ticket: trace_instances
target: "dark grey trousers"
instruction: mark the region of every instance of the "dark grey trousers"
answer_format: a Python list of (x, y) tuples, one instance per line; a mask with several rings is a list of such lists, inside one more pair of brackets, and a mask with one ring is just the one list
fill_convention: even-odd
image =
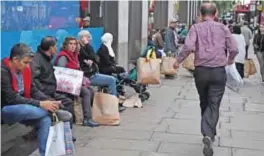
[(82, 97), (82, 104), (83, 112), (83, 116), (85, 120), (88, 120), (92, 118), (91, 103), (94, 96), (94, 92), (92, 88), (88, 87), (89, 88), (83, 87), (81, 88), (80, 97)]
[(200, 99), (201, 115), (202, 115), (201, 126), (201, 131), (203, 135), (203, 136), (207, 136), (213, 138), (216, 134), (216, 128), (219, 118), (219, 111), (220, 105), (223, 95), (225, 91), (226, 78), (226, 74), (225, 67), (214, 67), (216, 68), (208, 67), (195, 67), (194, 75), (196, 87), (197, 88)]

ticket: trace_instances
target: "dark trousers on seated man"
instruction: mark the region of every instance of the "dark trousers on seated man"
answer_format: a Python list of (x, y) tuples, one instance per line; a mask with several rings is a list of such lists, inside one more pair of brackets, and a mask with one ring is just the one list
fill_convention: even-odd
[(211, 137), (213, 141), (216, 134), (216, 127), (218, 122), (219, 116), (219, 110), (222, 98), (225, 91), (226, 79), (226, 74), (225, 67), (202, 67), (197, 66), (195, 69), (194, 75), (196, 87), (200, 98), (201, 116), (202, 114), (201, 127), (202, 135), (210, 137)]

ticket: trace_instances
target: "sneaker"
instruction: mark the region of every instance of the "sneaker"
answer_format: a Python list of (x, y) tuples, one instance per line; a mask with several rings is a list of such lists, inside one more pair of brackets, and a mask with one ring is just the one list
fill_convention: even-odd
[(96, 122), (95, 122), (91, 119), (87, 120), (84, 120), (83, 122), (83, 126), (93, 127), (97, 127), (101, 125), (100, 124)]
[(126, 110), (126, 109), (123, 105), (119, 105), (119, 111), (120, 113)]
[(206, 135), (203, 139), (203, 143), (204, 147), (203, 148), (203, 152), (204, 156), (213, 156), (213, 152), (214, 154), (212, 146), (213, 144), (211, 138), (207, 136)]

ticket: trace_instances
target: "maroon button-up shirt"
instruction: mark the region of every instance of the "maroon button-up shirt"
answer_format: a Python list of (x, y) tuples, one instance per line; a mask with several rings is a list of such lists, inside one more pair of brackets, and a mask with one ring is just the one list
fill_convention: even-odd
[[(179, 64), (194, 50), (195, 58), (194, 65), (196, 66), (213, 67), (217, 67), (226, 66), (228, 60), (234, 60), (234, 59), (238, 52), (238, 47), (236, 42), (233, 38), (228, 28), (224, 25), (220, 23), (216, 22), (212, 20), (208, 20), (198, 23), (192, 26), (185, 40), (185, 44), (182, 49), (177, 60)], [(226, 54), (226, 49), (228, 53)]]

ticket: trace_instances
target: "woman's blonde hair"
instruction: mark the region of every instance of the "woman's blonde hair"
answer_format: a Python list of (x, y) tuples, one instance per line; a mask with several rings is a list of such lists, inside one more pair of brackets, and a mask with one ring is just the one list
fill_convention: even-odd
[(92, 41), (92, 38), (91, 33), (87, 30), (82, 30), (78, 33), (78, 37), (89, 36)]
[(62, 50), (63, 50), (67, 51), (67, 47), (70, 42), (70, 41), (75, 40), (76, 42), (76, 52), (79, 52), (80, 50), (80, 45), (78, 40), (74, 37), (66, 37), (63, 42), (61, 49)]

